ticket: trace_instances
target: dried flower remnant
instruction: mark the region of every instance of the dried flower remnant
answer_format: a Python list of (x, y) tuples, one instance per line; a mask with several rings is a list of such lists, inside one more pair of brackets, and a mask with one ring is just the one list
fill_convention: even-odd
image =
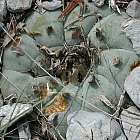
[(80, 28), (76, 28), (72, 34), (72, 39), (79, 39), (83, 40), (81, 34), (81, 29)]
[(112, 61), (112, 64), (117, 67), (118, 66), (121, 64), (121, 61), (119, 57), (114, 57)]
[(54, 33), (54, 30), (52, 26), (48, 26), (47, 31), (48, 35), (52, 35), (50, 34)]
[(102, 32), (102, 29), (96, 28), (96, 37), (101, 41), (105, 40), (104, 39), (104, 36)]
[(15, 42), (13, 42), (13, 47), (15, 47), (15, 48), (20, 46), (22, 38), (21, 37), (17, 37), (16, 35), (15, 40)]
[(49, 97), (50, 96), (50, 92), (48, 83), (46, 84), (40, 84), (37, 86), (33, 86), (34, 92), (40, 99), (45, 99)]
[(20, 46), (21, 44), (22, 39), (23, 38), (19, 37), (16, 36), (14, 40), (16, 41), (14, 43), (13, 41), (12, 50), (13, 48), (12, 52), (15, 52), (17, 56), (23, 56), (25, 54)]

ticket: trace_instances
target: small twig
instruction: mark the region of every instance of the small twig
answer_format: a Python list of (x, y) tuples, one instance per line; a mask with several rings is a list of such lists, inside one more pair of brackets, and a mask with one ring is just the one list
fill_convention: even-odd
[(94, 136), (93, 133), (94, 135), (92, 128), (91, 131), (91, 140), (94, 140)]

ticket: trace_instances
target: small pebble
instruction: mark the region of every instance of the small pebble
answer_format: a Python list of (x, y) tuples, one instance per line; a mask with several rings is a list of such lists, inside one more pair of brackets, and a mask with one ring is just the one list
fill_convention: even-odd
[(8, 0), (6, 1), (7, 3), (7, 9), (11, 12), (23, 12), (25, 10), (30, 9), (32, 4), (32, 0)]

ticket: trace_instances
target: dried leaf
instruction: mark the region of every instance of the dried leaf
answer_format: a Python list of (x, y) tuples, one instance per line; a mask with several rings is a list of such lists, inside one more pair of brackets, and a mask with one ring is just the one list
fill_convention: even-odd
[(63, 95), (59, 95), (61, 96), (58, 96), (52, 104), (43, 110), (44, 113), (47, 114), (51, 115), (51, 114), (55, 113), (62, 112), (66, 111), (69, 105), (68, 101)]

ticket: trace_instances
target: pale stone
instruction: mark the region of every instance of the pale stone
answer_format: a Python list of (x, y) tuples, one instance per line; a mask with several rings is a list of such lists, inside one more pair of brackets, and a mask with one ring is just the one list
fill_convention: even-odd
[(12, 105), (5, 105), (0, 108), (0, 112), (1, 124), (1, 130), (5, 127), (8, 122), (10, 124), (7, 126), (10, 126), (15, 122), (27, 114), (29, 114), (33, 109), (32, 105), (28, 104), (15, 103)]
[(3, 21), (5, 16), (6, 16), (7, 11), (6, 8), (6, 4), (5, 0), (0, 0), (0, 21)]
[(129, 140), (139, 140), (140, 138), (139, 134), (140, 130), (140, 125), (139, 127), (140, 121), (140, 112), (136, 107), (132, 106), (127, 109), (128, 110), (123, 110), (121, 114), (122, 123), (124, 131), (128, 139)]
[(140, 67), (138, 67), (134, 69), (129, 75), (126, 79), (124, 84), (124, 88), (128, 94), (129, 96), (135, 104), (139, 107), (140, 107)]
[(47, 10), (52, 11), (57, 9), (61, 7), (62, 7), (62, 2), (59, 0), (45, 1), (41, 3), (40, 2), (39, 0), (37, 2), (39, 6)]
[(108, 117), (101, 113), (93, 112), (88, 112), (80, 110), (81, 111), (75, 112), (70, 114), (67, 119), (68, 123), (68, 127), (66, 136), (67, 138), (67, 140), (92, 140), (90, 139), (99, 140), (126, 140), (125, 136), (124, 135), (118, 122), (114, 120), (109, 117)]
[(126, 13), (130, 16), (136, 18), (140, 18), (140, 2), (136, 1), (138, 0), (134, 0), (130, 2), (126, 10)]
[(133, 49), (135, 50), (137, 54), (140, 54), (140, 20), (138, 19), (131, 19), (131, 20), (124, 22), (122, 26), (124, 32), (126, 32), (126, 36), (130, 39), (133, 45)]
[(7, 0), (7, 7), (9, 11), (14, 12), (21, 12), (25, 10), (30, 9), (32, 4), (32, 0)]

